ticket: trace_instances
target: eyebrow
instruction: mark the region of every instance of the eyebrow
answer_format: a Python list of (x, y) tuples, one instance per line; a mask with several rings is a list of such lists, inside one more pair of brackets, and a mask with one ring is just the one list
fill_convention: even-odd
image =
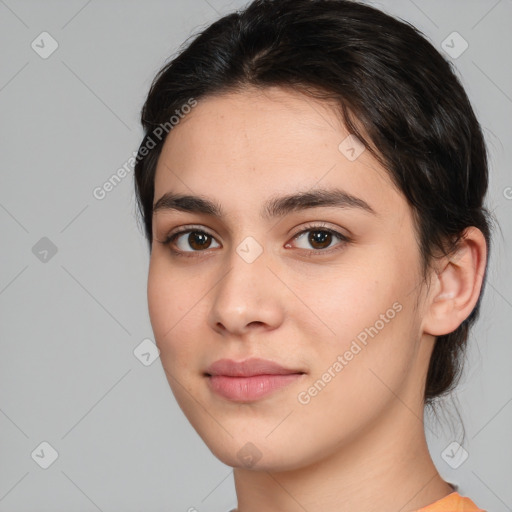
[[(337, 188), (328, 189), (318, 189), (281, 196), (273, 196), (264, 203), (260, 212), (261, 217), (267, 220), (285, 215), (292, 212), (320, 207), (357, 208), (377, 216), (377, 212), (364, 200)], [(193, 195), (186, 195), (167, 192), (160, 197), (153, 206), (153, 216), (156, 212), (172, 210), (209, 215), (221, 218), (227, 217), (220, 204), (207, 198)]]

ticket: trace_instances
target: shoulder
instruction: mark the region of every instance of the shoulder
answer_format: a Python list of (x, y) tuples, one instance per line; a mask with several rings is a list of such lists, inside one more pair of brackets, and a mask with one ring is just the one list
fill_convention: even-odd
[(427, 506), (418, 510), (417, 512), (486, 512), (486, 511), (478, 507), (470, 498), (461, 496), (458, 492), (455, 491)]

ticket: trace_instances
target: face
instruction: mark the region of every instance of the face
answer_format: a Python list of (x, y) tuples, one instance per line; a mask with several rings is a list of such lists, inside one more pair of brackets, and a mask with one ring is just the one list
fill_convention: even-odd
[[(400, 416), (406, 409), (395, 395), (420, 403), (429, 353), (421, 342), (422, 310), (414, 307), (420, 291), (420, 258), (410, 207), (368, 151), (362, 149), (341, 124), (333, 106), (289, 90), (268, 87), (264, 92), (252, 90), (204, 99), (169, 133), (159, 160), (155, 180), (153, 241), (148, 280), (149, 315), (164, 369), (177, 402), (196, 431), (219, 459), (234, 468), (250, 464), (253, 469), (289, 469), (312, 463), (350, 443), (384, 421), (391, 410)], [(209, 366), (222, 358), (240, 362), (253, 358), (265, 359), (286, 369), (241, 365), (248, 373), (237, 377), (222, 368), (212, 371)], [(199, 201), (159, 201), (165, 194), (196, 196), (217, 206), (219, 211), (201, 208)]]

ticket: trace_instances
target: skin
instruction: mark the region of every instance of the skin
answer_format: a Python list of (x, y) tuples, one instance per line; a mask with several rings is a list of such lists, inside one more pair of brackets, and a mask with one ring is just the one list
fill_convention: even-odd
[[(203, 99), (167, 137), (155, 174), (155, 202), (166, 192), (200, 195), (218, 202), (226, 212), (226, 218), (172, 210), (155, 212), (153, 219), (153, 241), (148, 280), (149, 315), (165, 373), (180, 408), (215, 456), (234, 469), (239, 512), (322, 510), (326, 512), (411, 512), (430, 504), (454, 491), (438, 474), (428, 451), (423, 424), (423, 395), (427, 369), (436, 336), (453, 331), (472, 311), (480, 292), (486, 256), (484, 237), (477, 228), (469, 228), (457, 255), (439, 260), (430, 276), (430, 288), (422, 283), (419, 250), (409, 205), (367, 150), (352, 162), (337, 147), (348, 135), (331, 105), (293, 91), (274, 87), (263, 90), (251, 89)], [(260, 357), (306, 372), (299, 380), (256, 402), (235, 403), (210, 392), (204, 373), (207, 366), (220, 358), (242, 359)], [(259, 216), (260, 206), (271, 196), (320, 188), (339, 187), (369, 203), (377, 215), (355, 208), (319, 207), (289, 213), (266, 221)], [(298, 394), (311, 387), (351, 345), (364, 328), (371, 326), (397, 302), (403, 307), (394, 316), (306, 405), (299, 402)], [(187, 232), (173, 245), (193, 257), (176, 256), (162, 242), (170, 232), (189, 225), (205, 230), (213, 237), (207, 250), (191, 244)], [(347, 244), (333, 236), (327, 250), (307, 239), (313, 228), (299, 240), (293, 238), (312, 223), (324, 225), (352, 238)], [(235, 251), (248, 235), (260, 243), (263, 253), (250, 264)], [(254, 455), (252, 465), (245, 464), (236, 454), (243, 447)]]

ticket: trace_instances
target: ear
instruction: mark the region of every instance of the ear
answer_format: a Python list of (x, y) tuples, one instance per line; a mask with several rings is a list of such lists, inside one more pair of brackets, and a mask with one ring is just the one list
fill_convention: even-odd
[(443, 258), (438, 266), (432, 279), (432, 284), (426, 305), (426, 312), (422, 324), (424, 333), (439, 336), (451, 333), (470, 315), (478, 300), (481, 291), (487, 258), (487, 246), (484, 235), (477, 227), (469, 227), (465, 231), (460, 242), (459, 248), (455, 254)]

